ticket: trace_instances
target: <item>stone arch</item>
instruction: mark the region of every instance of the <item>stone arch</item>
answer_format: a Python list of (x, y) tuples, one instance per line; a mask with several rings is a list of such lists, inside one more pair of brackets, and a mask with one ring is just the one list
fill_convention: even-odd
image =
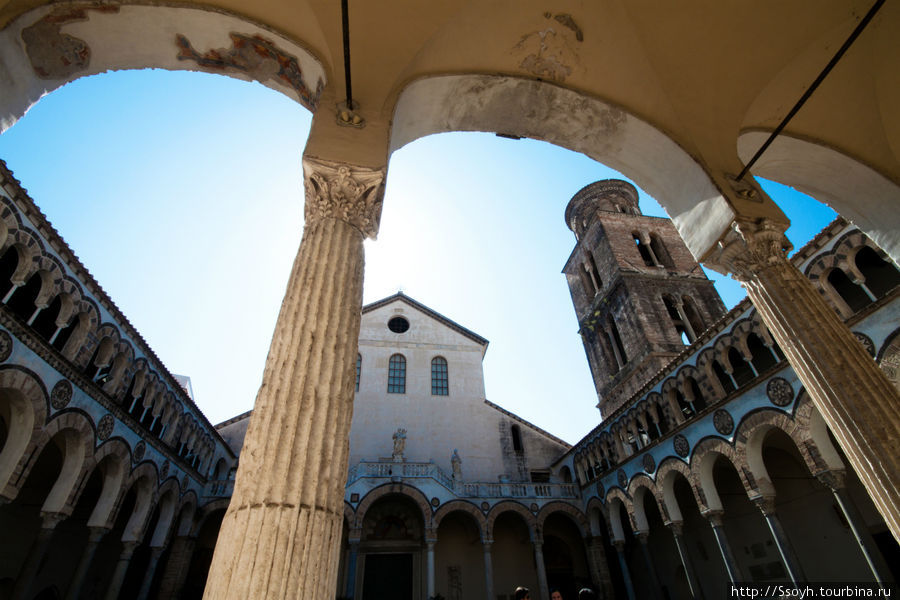
[[(748, 482), (754, 489), (756, 494), (761, 494), (766, 496), (774, 495), (774, 488), (762, 457), (763, 442), (768, 432), (772, 429), (780, 429), (793, 439), (805, 460), (810, 458), (803, 451), (803, 440), (796, 424), (789, 416), (780, 411), (772, 409), (762, 409), (754, 412), (743, 419), (737, 428), (735, 435), (735, 449), (742, 464), (746, 464), (748, 471), (747, 476)], [(811, 462), (806, 462), (812, 473), (818, 471)]]
[(158, 479), (156, 466), (151, 462), (143, 462), (132, 471), (123, 488), (123, 493), (119, 501), (116, 512), (121, 508), (121, 500), (127, 491), (134, 488), (136, 495), (135, 506), (122, 534), (122, 541), (140, 541), (147, 519), (150, 515), (158, 487), (157, 483)]
[(113, 438), (105, 442), (95, 450), (91, 469), (101, 469), (103, 482), (100, 496), (88, 520), (88, 526), (111, 526), (111, 520), (117, 500), (122, 493), (122, 487), (131, 464), (131, 452), (126, 442), (119, 438)]
[(78, 490), (78, 482), (87, 475), (92, 464), (94, 449), (94, 428), (86, 416), (79, 412), (70, 411), (56, 415), (44, 428), (44, 443), (35, 450), (34, 459), (23, 470), (23, 481), (27, 476), (44, 447), (58, 437), (62, 445), (63, 463), (61, 470), (41, 509), (44, 512), (70, 514), (73, 509)]
[[(827, 425), (823, 417), (815, 407), (805, 390), (803, 388), (798, 395), (797, 406), (794, 418), (800, 431), (804, 432), (804, 444), (808, 446), (806, 453), (801, 448), (801, 454), (809, 454), (816, 457), (813, 462), (818, 464), (820, 460), (824, 469), (831, 470), (845, 469), (846, 467), (837, 450), (832, 443)], [(810, 471), (817, 475), (819, 471)]]
[[(7, 27), (9, 33), (2, 47), (8, 69), (21, 75), (18, 85), (0, 101), (0, 131), (7, 129), (44, 95), (75, 79), (108, 71), (154, 67), (170, 70), (192, 70), (226, 75), (247, 81), (255, 80), (293, 99), (311, 111), (315, 111), (326, 80), (325, 67), (306, 47), (314, 47), (305, 40), (295, 40), (268, 27), (259, 26), (245, 17), (219, 10), (169, 6), (133, 5), (95, 5), (86, 3), (61, 6), (42, 6), (18, 15)], [(315, 39), (320, 35), (314, 15), (309, 14), (306, 34)], [(77, 37), (61, 31), (69, 24), (77, 24)], [(27, 44), (15, 43), (19, 39), (28, 40)]]
[[(790, 186), (830, 206), (861, 229), (897, 263), (900, 259), (900, 215), (896, 209), (900, 199), (900, 186), (870, 167), (826, 144), (791, 136), (782, 132), (755, 164), (752, 170), (753, 174)], [(740, 135), (737, 141), (738, 154), (744, 162), (748, 161), (769, 135), (768, 131), (748, 130)]]
[(353, 528), (352, 527), (356, 520), (356, 511), (350, 503), (345, 500), (343, 504), (343, 517), (349, 530)]
[(885, 341), (879, 350), (877, 356), (877, 362), (888, 378), (899, 390), (900, 388), (900, 327), (888, 335)]
[(524, 520), (533, 541), (537, 533), (537, 521), (533, 513), (521, 503), (510, 500), (499, 502), (499, 503), (492, 507), (486, 518), (484, 531), (487, 539), (493, 539), (494, 525), (498, 517), (503, 513), (510, 512), (517, 514)]
[(591, 535), (595, 537), (603, 535), (603, 527), (608, 521), (607, 508), (599, 498), (593, 497), (588, 502), (586, 508), (586, 515), (589, 523)]
[(174, 535), (181, 537), (190, 535), (193, 526), (193, 522), (198, 512), (198, 498), (195, 490), (188, 490), (182, 497), (176, 511), (177, 521), (175, 524)]
[(424, 524), (424, 530), (427, 532), (433, 529), (433, 512), (429, 501), (421, 491), (404, 483), (388, 483), (373, 489), (363, 497), (357, 506), (356, 513), (356, 521), (350, 525), (354, 528), (361, 528), (367, 512), (376, 501), (386, 496), (393, 495), (401, 495), (411, 500), (419, 507)]
[(0, 495), (11, 500), (17, 495), (19, 487), (15, 482), (24, 482), (23, 471), (28, 457), (32, 455), (43, 437), (43, 428), (48, 412), (48, 394), (40, 379), (35, 374), (16, 366), (2, 366), (0, 370), (0, 410), (8, 424), (7, 440), (0, 452)]
[(231, 499), (225, 498), (212, 501), (204, 505), (198, 509), (193, 528), (190, 534), (193, 538), (197, 535), (210, 516), (216, 512), (222, 510), (227, 510)]
[(731, 462), (738, 474), (748, 496), (752, 496), (755, 486), (748, 484), (747, 477), (749, 471), (732, 446), (720, 438), (713, 437), (704, 439), (695, 446), (691, 460), (691, 468), (694, 475), (691, 479), (697, 483), (697, 491), (700, 501), (700, 505), (711, 510), (722, 510), (723, 506), (713, 478), (713, 468), (717, 458), (721, 456)]
[(6, 244), (3, 250), (11, 246), (15, 248), (19, 258), (19, 262), (10, 280), (15, 285), (22, 285), (35, 270), (33, 259), (43, 253), (43, 245), (38, 236), (25, 227), (21, 227), (8, 233), (6, 240)]
[(591, 530), (590, 524), (585, 514), (575, 506), (565, 502), (553, 501), (543, 506), (537, 515), (536, 520), (538, 527), (542, 532), (544, 529), (544, 523), (549, 516), (556, 513), (563, 514), (577, 527), (583, 539), (589, 537)]
[(159, 517), (154, 531), (152, 532), (149, 545), (153, 547), (160, 547), (164, 546), (170, 530), (177, 513), (177, 509), (180, 503), (180, 487), (176, 479), (170, 477), (160, 486), (154, 499), (154, 503), (159, 509)]
[(661, 515), (666, 519), (668, 515), (664, 505), (659, 502), (657, 497), (658, 493), (656, 484), (646, 475), (640, 474), (633, 478), (629, 485), (628, 495), (632, 498), (631, 515), (637, 531), (647, 531), (649, 527), (643, 505), (644, 494), (649, 493), (656, 503)]
[(620, 489), (614, 488), (607, 493), (606, 500), (606, 515), (608, 519), (607, 524), (610, 531), (610, 536), (613, 541), (624, 541), (625, 537), (621, 521), (622, 515), (621, 511), (625, 510), (625, 516), (630, 517), (634, 508), (630, 509), (631, 501)]
[[(546, 141), (584, 154), (626, 175), (662, 204), (695, 256), (701, 256), (712, 247), (733, 219), (734, 214), (700, 163), (660, 130), (608, 101), (543, 81), (502, 75), (474, 74), (451, 74), (414, 80), (396, 91), (389, 152), (393, 152), (416, 139), (432, 134), (451, 131), (489, 131)], [(687, 225), (692, 215), (704, 213), (711, 227), (689, 229)], [(519, 110), (509, 110), (512, 102)]]
[(484, 513), (471, 502), (464, 500), (451, 500), (438, 508), (435, 512), (432, 521), (434, 530), (437, 531), (442, 520), (450, 514), (456, 512), (463, 513), (471, 517), (475, 522), (482, 540), (485, 540), (486, 524), (486, 519)]
[(7, 238), (11, 232), (21, 228), (23, 225), (18, 209), (14, 207), (12, 200), (8, 199), (4, 196), (0, 195), (0, 255), (7, 249)]
[(705, 506), (697, 495), (696, 488), (697, 483), (693, 473), (690, 468), (683, 460), (673, 457), (668, 457), (661, 462), (658, 468), (656, 478), (657, 489), (659, 493), (660, 506), (665, 506), (666, 511), (672, 521), (683, 521), (683, 516), (675, 495), (674, 486), (676, 479), (679, 475), (685, 478), (698, 506)]

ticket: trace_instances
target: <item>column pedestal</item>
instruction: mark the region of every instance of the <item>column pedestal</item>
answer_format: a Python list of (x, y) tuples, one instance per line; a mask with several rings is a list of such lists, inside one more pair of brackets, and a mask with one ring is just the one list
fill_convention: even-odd
[(895, 538), (900, 542), (900, 410), (900, 394), (831, 307), (823, 299), (813, 285), (785, 256), (790, 244), (783, 234), (785, 226), (765, 219), (737, 219), (732, 231), (710, 257), (710, 266), (724, 272), (730, 272), (743, 284), (754, 306), (787, 358), (811, 399), (844, 451)]
[(364, 236), (374, 237), (379, 220), (385, 172), (305, 157), (303, 165), (306, 178), (305, 228), (276, 327), (242, 453), (233, 496), (223, 521), (204, 596), (206, 600), (265, 600), (323, 599), (335, 597), (343, 514), (343, 491), (346, 483), (349, 433), (354, 393), (354, 373), (361, 316)]

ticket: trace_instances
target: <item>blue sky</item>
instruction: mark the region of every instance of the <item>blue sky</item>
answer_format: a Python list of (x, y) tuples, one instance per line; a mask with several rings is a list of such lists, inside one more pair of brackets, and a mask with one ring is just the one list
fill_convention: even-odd
[[(0, 154), (57, 230), (172, 372), (191, 376), (197, 404), (214, 424), (252, 408), (287, 277), (302, 234), (302, 154), (312, 115), (287, 98), (260, 85), (211, 75), (156, 70), (113, 73), (79, 80), (45, 97), (0, 138)], [(491, 134), (461, 133), (426, 137), (398, 150), (391, 160), (379, 239), (366, 242), (365, 302), (372, 302), (400, 290), (491, 341), (484, 363), (488, 399), (573, 443), (599, 422), (594, 391), (562, 269), (576, 240), (563, 221), (563, 210), (573, 194), (593, 180), (622, 176), (582, 155), (537, 141), (503, 139)], [(764, 187), (793, 221), (788, 236), (798, 248), (835, 217), (831, 210), (781, 185), (764, 182)], [(743, 297), (742, 288), (726, 278), (716, 284), (729, 308)], [(666, 216), (657, 203), (642, 193), (644, 214)]]

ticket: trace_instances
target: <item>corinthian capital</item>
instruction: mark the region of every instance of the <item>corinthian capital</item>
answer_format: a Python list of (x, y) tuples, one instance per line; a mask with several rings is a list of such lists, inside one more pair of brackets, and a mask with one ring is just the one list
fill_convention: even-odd
[(755, 218), (737, 217), (732, 224), (732, 230), (725, 235), (706, 263), (711, 268), (724, 273), (730, 273), (740, 281), (748, 281), (761, 270), (784, 262), (792, 246), (784, 234), (787, 224), (764, 218)]
[(305, 221), (308, 225), (322, 218), (331, 218), (341, 220), (355, 227), (366, 237), (375, 239), (379, 226), (384, 190), (385, 169), (375, 169), (304, 156), (303, 165), (305, 184)]

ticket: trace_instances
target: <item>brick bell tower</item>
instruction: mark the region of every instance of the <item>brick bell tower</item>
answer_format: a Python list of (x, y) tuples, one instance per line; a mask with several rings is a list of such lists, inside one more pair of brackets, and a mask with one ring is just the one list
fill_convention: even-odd
[(689, 251), (669, 219), (642, 215), (638, 205), (638, 191), (632, 184), (619, 180), (603, 180), (588, 185), (574, 195), (565, 211), (565, 221), (575, 235), (577, 243), (564, 268), (599, 401), (597, 405), (604, 419), (624, 403), (667, 363), (726, 312), (717, 292)]

